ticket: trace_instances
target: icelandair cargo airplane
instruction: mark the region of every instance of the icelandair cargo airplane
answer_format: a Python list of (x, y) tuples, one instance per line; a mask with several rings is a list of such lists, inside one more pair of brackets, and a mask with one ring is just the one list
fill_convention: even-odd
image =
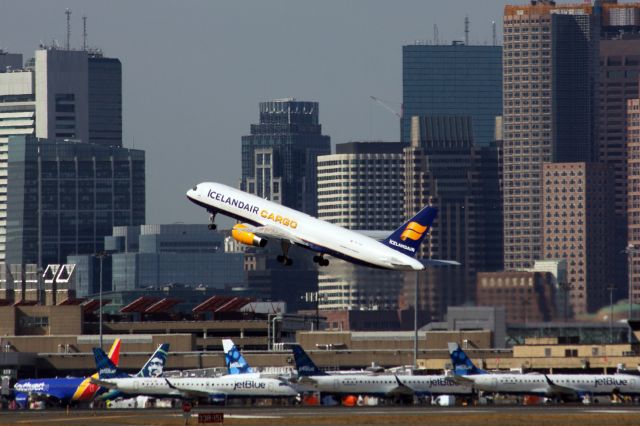
[(94, 353), (99, 371), (99, 379), (92, 379), (92, 383), (130, 395), (141, 395), (167, 397), (192, 398), (208, 398), (214, 401), (224, 400), (228, 398), (270, 398), (295, 397), (299, 392), (283, 380), (258, 377), (254, 375), (235, 374), (214, 378), (184, 377), (170, 378), (148, 377), (129, 377), (114, 365), (100, 348), (94, 348)]
[[(90, 377), (82, 378), (73, 377), (41, 379), (26, 379), (18, 381), (14, 386), (15, 400), (20, 407), (26, 407), (28, 403), (29, 398), (44, 400), (48, 402), (63, 405), (79, 402), (88, 402), (94, 399), (101, 387), (91, 382), (91, 379), (99, 377), (97, 373)], [(121, 343), (121, 339), (115, 339), (111, 347), (108, 357), (115, 366), (119, 363), (119, 359)]]
[(401, 376), (390, 374), (381, 374), (373, 375), (365, 373), (361, 374), (352, 374), (330, 375), (319, 369), (304, 350), (298, 344), (292, 347), (300, 384), (321, 392), (337, 395), (351, 395), (355, 394), (372, 395), (387, 397), (404, 397), (442, 395), (471, 395), (473, 391), (470, 387), (456, 383), (453, 378), (442, 375), (413, 375)]
[(591, 374), (540, 374), (536, 373), (526, 374), (501, 373), (489, 374), (474, 365), (457, 343), (449, 343), (449, 350), (455, 373), (455, 381), (460, 384), (469, 386), (476, 390), (515, 395), (534, 395), (557, 398), (564, 400), (580, 400), (587, 396), (600, 395), (640, 395), (640, 377), (626, 374), (601, 375)]
[(205, 182), (197, 185), (187, 192), (188, 199), (207, 210), (210, 215), (210, 229), (217, 229), (214, 222), (217, 212), (243, 222), (233, 226), (232, 237), (243, 244), (264, 247), (269, 240), (280, 240), (283, 253), (277, 258), (280, 263), (291, 265), (293, 260), (288, 257), (290, 245), (297, 245), (318, 253), (312, 260), (322, 266), (327, 266), (330, 261), (323, 256), (328, 255), (357, 264), (378, 268), (396, 270), (422, 270), (429, 265), (459, 265), (458, 261), (430, 260), (418, 261), (415, 257), (422, 241), (427, 234), (437, 214), (437, 208), (426, 206), (407, 222), (381, 242), (360, 233), (345, 229), (276, 203), (218, 183)]

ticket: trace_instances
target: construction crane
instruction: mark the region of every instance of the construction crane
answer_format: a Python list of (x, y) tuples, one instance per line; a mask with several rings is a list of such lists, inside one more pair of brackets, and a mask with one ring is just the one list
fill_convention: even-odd
[(370, 96), (370, 99), (376, 102), (389, 111), (394, 114), (399, 118), (402, 118), (402, 112), (403, 106), (400, 102), (401, 111), (400, 113), (398, 112), (387, 104), (392, 102), (390, 101), (386, 101), (381, 99), (374, 96)]

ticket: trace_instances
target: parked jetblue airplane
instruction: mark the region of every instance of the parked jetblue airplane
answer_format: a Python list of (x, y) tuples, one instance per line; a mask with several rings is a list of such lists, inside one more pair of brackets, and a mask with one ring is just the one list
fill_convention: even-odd
[(215, 214), (220, 213), (243, 222), (233, 226), (232, 237), (243, 244), (264, 247), (269, 239), (280, 240), (283, 253), (277, 257), (278, 261), (286, 265), (291, 265), (292, 261), (288, 256), (290, 245), (297, 245), (318, 253), (312, 260), (322, 266), (327, 266), (330, 262), (323, 256), (328, 255), (357, 264), (378, 268), (396, 270), (424, 270), (426, 265), (460, 265), (457, 261), (427, 260), (423, 263), (415, 258), (422, 241), (427, 234), (437, 214), (437, 208), (426, 206), (407, 222), (381, 242), (360, 233), (342, 228), (300, 212), (222, 184), (206, 182), (198, 184), (187, 192), (188, 199), (210, 212), (210, 229), (215, 229)]
[[(101, 388), (91, 382), (91, 377), (67, 377), (65, 378), (31, 379), (20, 380), (14, 385), (15, 399), (18, 405), (22, 408), (26, 407), (30, 397), (61, 405), (65, 405), (78, 402), (87, 402), (92, 400)], [(109, 354), (109, 358), (116, 366), (119, 361), (121, 339), (115, 339), (111, 347)], [(97, 378), (97, 373), (91, 376)]]
[(372, 395), (396, 398), (403, 398), (417, 396), (448, 395), (471, 395), (472, 391), (470, 387), (458, 384), (450, 377), (443, 375), (410, 375), (400, 376), (392, 374), (381, 374), (373, 375), (365, 373), (330, 375), (319, 369), (304, 350), (298, 344), (292, 347), (300, 384), (321, 392), (338, 395), (351, 395), (355, 394)]
[(168, 378), (154, 377), (128, 377), (115, 366), (100, 348), (94, 348), (94, 353), (99, 372), (99, 378), (91, 381), (100, 386), (117, 390), (129, 395), (143, 395), (165, 397), (192, 398), (207, 398), (213, 401), (225, 400), (230, 397), (251, 398), (262, 397), (266, 398), (287, 397), (295, 397), (299, 393), (285, 381), (271, 378), (262, 378), (252, 374), (247, 375), (235, 374), (215, 378), (187, 377)]
[(495, 374), (489, 374), (485, 371), (477, 368), (457, 344), (449, 343), (449, 350), (456, 374), (455, 379), (457, 383), (471, 387), (476, 390), (505, 394), (518, 395), (535, 395), (556, 398), (563, 400), (581, 400), (587, 396), (602, 395), (640, 395), (640, 377), (626, 374), (540, 374), (536, 373), (524, 374), (503, 373)]
[[(130, 377), (163, 377), (164, 373), (164, 369), (170, 346), (169, 342), (161, 344), (137, 373)], [(124, 394), (117, 390), (111, 389), (106, 392), (99, 395), (96, 399), (101, 400), (113, 400), (124, 396)], [(99, 376), (101, 367), (98, 362), (96, 358), (96, 366)], [(114, 367), (116, 366), (114, 362)]]

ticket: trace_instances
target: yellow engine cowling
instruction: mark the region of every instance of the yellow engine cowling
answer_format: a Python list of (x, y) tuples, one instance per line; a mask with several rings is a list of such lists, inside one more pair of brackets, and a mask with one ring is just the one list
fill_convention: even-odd
[(238, 224), (233, 227), (232, 232), (232, 237), (239, 242), (246, 245), (254, 246), (259, 247), (263, 247), (267, 245), (267, 240), (263, 238), (258, 237), (253, 233), (246, 231), (247, 226), (243, 224)]

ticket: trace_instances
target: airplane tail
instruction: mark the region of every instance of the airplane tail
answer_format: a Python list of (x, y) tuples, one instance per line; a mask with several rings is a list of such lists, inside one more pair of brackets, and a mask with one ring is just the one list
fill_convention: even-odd
[(438, 211), (435, 207), (430, 206), (426, 206), (421, 210), (412, 218), (392, 233), (389, 237), (382, 241), (382, 243), (408, 256), (415, 257), (422, 241), (429, 231)]
[(139, 372), (134, 376), (139, 377), (161, 377), (163, 374), (165, 365), (169, 350), (170, 344), (168, 343), (164, 343), (160, 345), (143, 366)]
[(127, 374), (118, 369), (116, 365), (112, 362), (104, 351), (100, 348), (93, 348), (94, 356), (99, 379), (107, 379), (121, 377), (126, 377)]
[(116, 338), (113, 342), (113, 343), (109, 351), (109, 353), (108, 357), (116, 366), (119, 364), (119, 360), (121, 344), (121, 340), (120, 338)]
[(320, 370), (303, 349), (300, 345), (293, 345), (292, 348), (297, 371), (300, 377), (308, 376), (312, 376), (327, 375), (324, 371)]
[(458, 343), (448, 343), (448, 347), (454, 370), (454, 374), (460, 376), (484, 374), (488, 373), (486, 371), (477, 367), (460, 347)]
[(232, 340), (228, 339), (222, 339), (226, 365), (228, 370), (228, 374), (240, 374), (253, 373), (254, 371), (249, 365), (237, 347)]

